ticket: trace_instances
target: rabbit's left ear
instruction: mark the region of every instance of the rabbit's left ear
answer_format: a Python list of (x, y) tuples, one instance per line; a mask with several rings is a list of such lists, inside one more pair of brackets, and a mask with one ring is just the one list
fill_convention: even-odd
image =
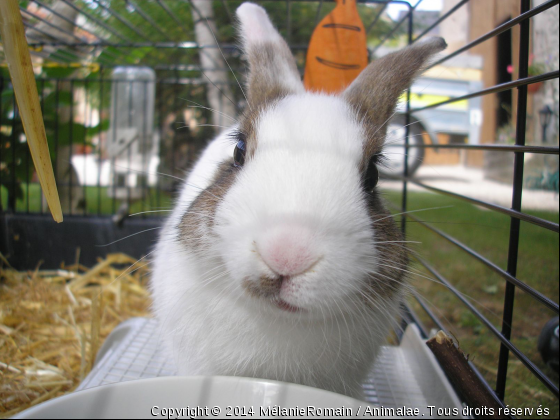
[(249, 63), (248, 88), (247, 94), (249, 103), (252, 108), (257, 108), (266, 103), (287, 95), (287, 94), (304, 92), (304, 88), (293, 56), (288, 46), (272, 24), (265, 10), (261, 7), (252, 3), (244, 3), (237, 9), (236, 13), (239, 20), (244, 50)]
[(388, 121), (392, 116), (397, 103), (401, 95), (411, 84), (415, 77), (419, 75), (433, 56), (446, 48), (447, 45), (443, 38), (435, 37), (424, 41), (416, 43), (399, 51), (385, 56), (372, 62), (354, 81), (343, 93), (343, 98), (352, 105), (363, 122), (366, 133), (367, 142), (364, 146), (364, 161), (366, 165), (372, 155), (378, 152), (382, 148), (386, 133), (386, 126)]

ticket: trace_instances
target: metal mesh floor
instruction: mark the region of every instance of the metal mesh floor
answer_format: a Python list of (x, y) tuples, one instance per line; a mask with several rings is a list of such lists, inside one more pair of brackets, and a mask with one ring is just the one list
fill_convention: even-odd
[(103, 385), (119, 382), (164, 376), (175, 376), (177, 372), (174, 366), (162, 356), (158, 345), (159, 341), (153, 338), (157, 336), (157, 320), (147, 318), (134, 318), (120, 324), (109, 336), (97, 355), (95, 366), (88, 376), (83, 380), (77, 390), (81, 390)]
[[(429, 405), (440, 407), (456, 407), (461, 408), (461, 404), (434, 358), (422, 341), (416, 329), (409, 326), (404, 336), (400, 346), (383, 346), (374, 367), (363, 385), (366, 402), (388, 408), (411, 407), (420, 409), (419, 417), (429, 416)], [(108, 384), (133, 380), (176, 375), (176, 369), (170, 361), (163, 356), (157, 343), (161, 341), (153, 338), (158, 336), (158, 325), (156, 320), (147, 318), (134, 318), (120, 324), (109, 336), (98, 354), (94, 368), (77, 389), (77, 391)]]

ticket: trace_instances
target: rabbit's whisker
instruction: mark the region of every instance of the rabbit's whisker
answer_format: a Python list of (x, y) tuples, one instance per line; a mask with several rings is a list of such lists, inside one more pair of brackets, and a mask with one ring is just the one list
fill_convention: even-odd
[(426, 211), (443, 209), (455, 207), (451, 205), (449, 206), (444, 206), (415, 210), (407, 211), (389, 215), (390, 216), (382, 217), (384, 218), (374, 220), (373, 223), (375, 223), (384, 220), (388, 218), (392, 218), (396, 216), (413, 213)]
[(116, 243), (134, 236), (154, 230), (161, 229), (161, 227), (155, 227), (153, 228), (145, 229), (145, 230), (138, 232), (132, 234), (114, 241), (107, 244), (101, 245), (93, 245), (96, 247), (104, 247), (109, 246)]
[(238, 123), (238, 120), (231, 116), (221, 111), (216, 110), (212, 108), (206, 107), (194, 101), (184, 98), (179, 97), (179, 99), (195, 104), (195, 106), (187, 106), (190, 108), (200, 108), (204, 109), (209, 110), (225, 117), (235, 122), (236, 123)]
[(225, 57), (217, 39), (209, 23), (207, 17), (206, 19), (207, 25), (212, 35), (221, 54), (223, 58), (231, 72), (237, 83), (250, 109), (251, 109), (251, 105), (243, 89), (229, 63)]
[(139, 212), (127, 215), (130, 217), (139, 215), (143, 214), (152, 213), (169, 212), (171, 212), (174, 210), (170, 209), (166, 209), (168, 210), (152, 210)]

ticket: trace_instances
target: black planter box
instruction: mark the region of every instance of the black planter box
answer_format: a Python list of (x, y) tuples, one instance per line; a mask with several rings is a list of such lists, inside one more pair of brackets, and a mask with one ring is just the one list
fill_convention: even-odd
[(140, 258), (152, 250), (156, 243), (163, 218), (126, 218), (118, 225), (114, 223), (111, 217), (64, 216), (64, 223), (56, 224), (50, 215), (27, 215), (2, 213), (0, 217), (0, 251), (13, 267), (18, 270), (35, 269), (40, 262), (42, 269), (58, 269), (63, 262), (67, 265), (75, 264), (78, 247), (79, 251), (79, 262), (89, 268), (97, 263), (98, 257), (104, 257), (108, 254), (121, 252), (136, 258)]

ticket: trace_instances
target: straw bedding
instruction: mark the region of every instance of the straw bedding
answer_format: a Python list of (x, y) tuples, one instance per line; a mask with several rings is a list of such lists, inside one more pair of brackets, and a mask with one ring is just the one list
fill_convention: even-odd
[(40, 270), (21, 272), (13, 270), (1, 255), (0, 272), (0, 418), (10, 417), (21, 411), (46, 400), (72, 392), (91, 369), (95, 355), (106, 337), (120, 322), (135, 316), (148, 316), (150, 300), (146, 287), (148, 270), (147, 263), (122, 254), (112, 254), (90, 269), (77, 264), (56, 270)]

